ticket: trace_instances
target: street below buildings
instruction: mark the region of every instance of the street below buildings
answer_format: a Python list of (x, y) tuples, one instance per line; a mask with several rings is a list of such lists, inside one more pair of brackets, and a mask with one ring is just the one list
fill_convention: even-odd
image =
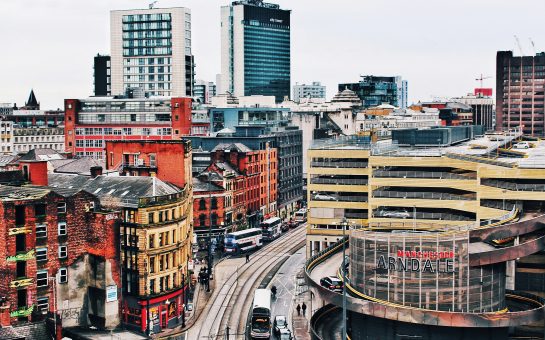
[[(271, 314), (271, 320), (273, 321), (275, 317), (281, 315), (287, 318), (289, 327), (293, 333), (291, 318), (294, 299), (296, 298), (298, 285), (297, 275), (303, 267), (306, 259), (306, 248), (302, 246), (297, 252), (290, 256), (286, 262), (282, 265), (270, 283), (269, 288), (273, 286), (273, 285), (277, 287), (277, 292), (276, 299), (272, 299)], [(276, 335), (273, 335), (272, 339), (276, 339)]]
[[(297, 251), (304, 262), (304, 252), (300, 253), (305, 239), (306, 229), (304, 224), (294, 229), (289, 231), (276, 240), (266, 245), (261, 249), (250, 254), (250, 260), (247, 264), (244, 256), (228, 258), (218, 263), (214, 269), (214, 291), (202, 313), (186, 334), (186, 339), (196, 340), (201, 339), (226, 339), (225, 330), (229, 327), (229, 339), (245, 339), (247, 318), (250, 310), (254, 292), (259, 286), (264, 278), (274, 266), (284, 260), (288, 263), (291, 252)], [(291, 295), (285, 291), (291, 286), (284, 287), (278, 284), (279, 291), (278, 295), (286, 294), (286, 300)], [(290, 275), (294, 278), (295, 272), (301, 268), (302, 262), (292, 271), (286, 271), (286, 276)], [(289, 303), (285, 301), (286, 305), (289, 312)], [(286, 308), (279, 311), (286, 312)]]

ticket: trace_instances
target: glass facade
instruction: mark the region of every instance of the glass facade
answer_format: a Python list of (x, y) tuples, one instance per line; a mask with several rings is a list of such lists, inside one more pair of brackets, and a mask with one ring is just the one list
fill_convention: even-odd
[(362, 101), (365, 108), (375, 107), (385, 103), (398, 107), (403, 105), (402, 101), (404, 96), (406, 97), (406, 93), (402, 93), (406, 87), (404, 88), (400, 77), (388, 77), (364, 76), (360, 82), (356, 83), (347, 83), (339, 84), (338, 90), (341, 91), (348, 89), (355, 92)]
[(256, 95), (275, 96), (277, 102), (281, 102), (285, 96), (290, 96), (290, 59), (291, 55), (290, 32), (290, 11), (252, 5), (244, 5), (244, 18), (243, 22), (244, 30), (244, 95)]

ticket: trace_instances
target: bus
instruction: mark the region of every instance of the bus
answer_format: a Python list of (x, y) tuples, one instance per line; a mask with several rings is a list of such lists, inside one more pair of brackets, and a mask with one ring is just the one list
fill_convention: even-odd
[(299, 223), (303, 223), (307, 221), (307, 210), (303, 208), (299, 210), (295, 213), (295, 215), (294, 220)]
[(250, 334), (252, 338), (263, 339), (269, 339), (271, 335), (271, 294), (270, 290), (266, 289), (256, 289), (252, 305), (251, 328)]
[(260, 224), (263, 234), (263, 240), (266, 241), (272, 241), (280, 236), (282, 231), (281, 230), (281, 219), (277, 217), (273, 217), (264, 221)]
[(262, 246), (262, 230), (258, 228), (252, 228), (250, 229), (229, 233), (225, 236), (224, 243), (226, 253), (236, 253), (245, 252), (251, 250), (256, 249)]

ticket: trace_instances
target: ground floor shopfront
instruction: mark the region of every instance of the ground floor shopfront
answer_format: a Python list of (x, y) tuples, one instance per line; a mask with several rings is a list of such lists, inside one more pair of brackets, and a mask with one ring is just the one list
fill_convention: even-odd
[[(187, 285), (183, 287), (160, 296), (147, 297), (125, 297), (123, 305), (123, 318), (124, 322), (128, 328), (147, 334), (155, 334), (167, 329), (176, 327), (185, 323), (185, 310), (189, 297), (189, 290)], [(148, 319), (149, 321), (149, 329), (148, 326)]]

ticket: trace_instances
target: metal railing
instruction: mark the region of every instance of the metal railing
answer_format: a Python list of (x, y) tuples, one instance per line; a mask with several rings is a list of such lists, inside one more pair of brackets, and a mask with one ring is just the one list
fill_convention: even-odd
[(352, 135), (354, 136), (344, 136), (333, 139), (327, 139), (314, 141), (309, 149), (313, 150), (334, 149), (338, 149), (342, 148), (353, 149), (369, 150), (371, 148), (370, 139), (369, 137), (364, 137), (358, 136)]
[(367, 185), (368, 183), (368, 179), (361, 179), (331, 178), (323, 178), (320, 177), (316, 178), (311, 178), (310, 180), (310, 184), (326, 184), (347, 185)]
[(366, 219), (368, 218), (368, 214), (366, 213), (345, 213), (344, 217), (345, 216), (348, 219)]
[(545, 184), (522, 184), (503, 181), (498, 180), (486, 179), (481, 180), (481, 184), (509, 190), (512, 191), (545, 191)]
[(501, 221), (507, 221), (513, 219), (519, 211), (517, 205), (515, 204), (512, 209), (512, 210), (507, 213), (496, 218), (485, 220), (480, 221), (480, 226), (484, 226), (500, 222)]
[(476, 162), (499, 166), (504, 167), (512, 168), (516, 167), (516, 165), (511, 163), (499, 161), (491, 158), (482, 157), (476, 156), (466, 155), (450, 153), (446, 153), (445, 156), (452, 159), (464, 160), (465, 161)]
[[(460, 221), (470, 221), (474, 220), (469, 217), (447, 213), (438, 213), (418, 212), (417, 210), (416, 214), (412, 212), (407, 212), (405, 219), (411, 219), (417, 218), (415, 219), (437, 220)], [(404, 217), (390, 216), (384, 216), (384, 212), (374, 212), (373, 216), (376, 218), (386, 218), (399, 219)]]
[(333, 161), (328, 162), (320, 161), (311, 161), (311, 167), (332, 168), (367, 168), (368, 166), (368, 162), (360, 162), (340, 161), (337, 162)]
[(155, 162), (147, 162), (141, 161), (143, 162), (126, 162), (122, 163), (122, 167), (129, 167), (133, 168), (138, 167), (157, 167), (157, 166)]
[(322, 197), (319, 196), (312, 199), (314, 201), (328, 201), (333, 202), (337, 201), (346, 202), (367, 202), (369, 197), (365, 196), (347, 195), (346, 196), (334, 195), (322, 195)]
[(373, 177), (384, 178), (418, 178), (441, 179), (454, 179), (471, 180), (476, 178), (468, 176), (447, 172), (438, 172), (416, 171), (400, 171), (378, 170), (373, 170)]
[(475, 200), (477, 196), (473, 195), (468, 195), (466, 196), (447, 193), (429, 192), (410, 192), (388, 191), (373, 191), (373, 197), (384, 198), (392, 198), (415, 199), (423, 199), (446, 200)]

